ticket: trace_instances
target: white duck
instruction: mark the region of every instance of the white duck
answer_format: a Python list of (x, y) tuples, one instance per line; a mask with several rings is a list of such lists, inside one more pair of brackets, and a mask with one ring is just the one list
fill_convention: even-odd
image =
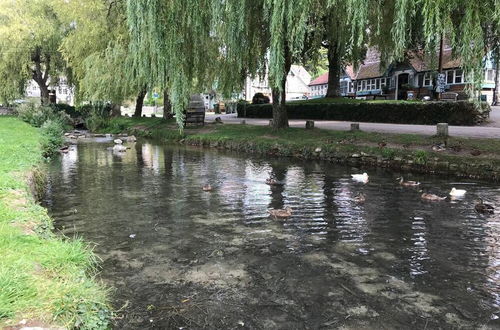
[(353, 180), (358, 182), (367, 183), (369, 178), (368, 174), (366, 173), (362, 173), (364, 174), (351, 174)]
[(450, 192), (449, 195), (453, 197), (462, 197), (466, 194), (466, 190), (461, 189), (457, 189), (453, 187)]

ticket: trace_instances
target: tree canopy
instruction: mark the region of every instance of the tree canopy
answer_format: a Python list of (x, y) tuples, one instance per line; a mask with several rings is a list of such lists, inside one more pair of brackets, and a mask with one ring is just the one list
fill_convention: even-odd
[(18, 1), (0, 1), (0, 76), (2, 80), (0, 87), (0, 100), (9, 101), (23, 94), (29, 80), (33, 79), (39, 86), (42, 94), (42, 102), (48, 102), (48, 90), (49, 84), (55, 84), (60, 76), (65, 70), (65, 63), (59, 50), (62, 41), (70, 26), (60, 21), (55, 9), (56, 1), (50, 0), (20, 0)]

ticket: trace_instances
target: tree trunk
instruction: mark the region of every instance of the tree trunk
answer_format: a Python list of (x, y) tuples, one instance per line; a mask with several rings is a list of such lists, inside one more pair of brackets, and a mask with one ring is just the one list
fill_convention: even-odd
[(145, 96), (146, 96), (147, 91), (148, 90), (145, 89), (141, 90), (138, 96), (137, 95), (135, 111), (133, 116), (136, 117), (141, 117), (142, 115), (142, 110)]
[(278, 129), (285, 128), (289, 127), (288, 117), (286, 107), (286, 83), (287, 77), (291, 67), (292, 61), (292, 57), (287, 43), (286, 41), (284, 51), (285, 61), (283, 71), (284, 69), (284, 74), (281, 82), (280, 83), (281, 89), (274, 87), (271, 89), (272, 93), (273, 117), (273, 129)]
[(328, 77), (328, 85), (326, 94), (326, 98), (335, 98), (341, 96), (340, 89), (340, 81), (341, 65), (341, 61), (339, 51), (339, 45), (335, 42), (330, 42), (328, 48), (328, 70), (329, 68)]
[(44, 83), (37, 82), (38, 85), (40, 90), (41, 102), (42, 105), (49, 105), (50, 103), (49, 94), (49, 90), (48, 86)]
[(493, 90), (493, 100), (492, 105), (497, 106), (495, 105), (499, 105), (499, 97), (500, 71), (500, 50), (498, 47), (494, 55), (496, 67), (495, 70), (495, 76), (494, 78), (495, 82), (495, 86)]
[(163, 102), (163, 119), (169, 119), (173, 118), (172, 109), (172, 105), (169, 96), (167, 88), (164, 89)]

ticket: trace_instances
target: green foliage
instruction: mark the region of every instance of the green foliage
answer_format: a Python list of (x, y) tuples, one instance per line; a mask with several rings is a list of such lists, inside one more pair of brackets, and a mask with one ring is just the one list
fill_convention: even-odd
[[(472, 125), (483, 119), (483, 114), (478, 111), (474, 103), (464, 101), (449, 103), (451, 102), (343, 102), (321, 103), (290, 102), (286, 105), (289, 118), (294, 119), (310, 119), (388, 123), (417, 124), (433, 125), (442, 122), (446, 122), (452, 125)], [(247, 105), (245, 110), (240, 104), (238, 107), (238, 116), (243, 117), (246, 113), (246, 117), (253, 118), (272, 118), (272, 105)]]
[(42, 135), (41, 144), (43, 152), (44, 157), (49, 157), (55, 153), (59, 148), (63, 144), (64, 140), (63, 136), (65, 131), (64, 124), (59, 120), (48, 119), (50, 120), (45, 121), (41, 128)]
[(0, 104), (9, 101), (23, 94), (27, 82), (32, 78), (40, 85), (48, 86), (50, 81), (53, 85), (60, 73), (65, 72), (65, 64), (59, 51), (59, 47), (69, 26), (62, 23), (56, 12), (57, 5), (61, 0), (34, 1), (30, 0), (20, 0), (18, 1), (0, 1), (0, 11), (1, 15), (0, 24), (0, 75), (2, 79), (0, 86)]
[(16, 111), (19, 117), (19, 118), (33, 126), (38, 127), (42, 127), (45, 122), (50, 121), (56, 121), (60, 123), (63, 127), (69, 126), (71, 122), (70, 116), (64, 111), (60, 111), (57, 107), (49, 106), (44, 106), (34, 103), (25, 103), (17, 106)]
[(98, 131), (99, 129), (108, 125), (109, 120), (111, 113), (111, 105), (107, 103), (99, 102), (95, 102), (94, 104), (90, 104), (81, 106), (77, 108), (77, 112), (80, 113), (85, 120), (86, 127), (92, 131)]
[(381, 152), (382, 156), (386, 159), (394, 159), (397, 153), (395, 149), (387, 148), (383, 148)]
[(414, 152), (414, 160), (417, 164), (421, 164), (422, 165), (426, 164), (429, 158), (429, 153), (424, 150), (418, 150)]

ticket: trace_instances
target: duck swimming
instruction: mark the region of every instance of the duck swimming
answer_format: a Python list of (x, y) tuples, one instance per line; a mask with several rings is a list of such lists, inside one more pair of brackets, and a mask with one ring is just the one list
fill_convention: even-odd
[(423, 193), (421, 196), (421, 199), (431, 201), (441, 201), (446, 199), (446, 197), (441, 197), (434, 194), (427, 193)]
[(450, 192), (449, 195), (453, 197), (462, 197), (466, 194), (466, 190), (461, 189), (457, 189), (453, 187)]
[(479, 202), (475, 205), (475, 209), (478, 213), (487, 214), (493, 214), (494, 212), (494, 208), (492, 205), (484, 203), (482, 199), (480, 197), (478, 201)]
[(366, 173), (362, 173), (364, 174), (351, 174), (352, 180), (359, 182), (366, 183), (368, 182), (369, 178), (368, 174)]
[(359, 203), (364, 203), (366, 200), (366, 198), (364, 194), (362, 193), (358, 193), (353, 199), (354, 202)]
[(212, 191), (213, 189), (211, 185), (209, 184), (205, 184), (202, 188), (202, 190), (208, 192), (208, 191)]
[(410, 187), (419, 186), (420, 184), (420, 182), (412, 181), (404, 181), (404, 178), (402, 177), (396, 179), (399, 180), (399, 184), (403, 186)]
[(287, 218), (291, 216), (292, 214), (292, 209), (289, 207), (284, 208), (286, 209), (276, 209), (268, 210), (269, 214), (275, 218)]

